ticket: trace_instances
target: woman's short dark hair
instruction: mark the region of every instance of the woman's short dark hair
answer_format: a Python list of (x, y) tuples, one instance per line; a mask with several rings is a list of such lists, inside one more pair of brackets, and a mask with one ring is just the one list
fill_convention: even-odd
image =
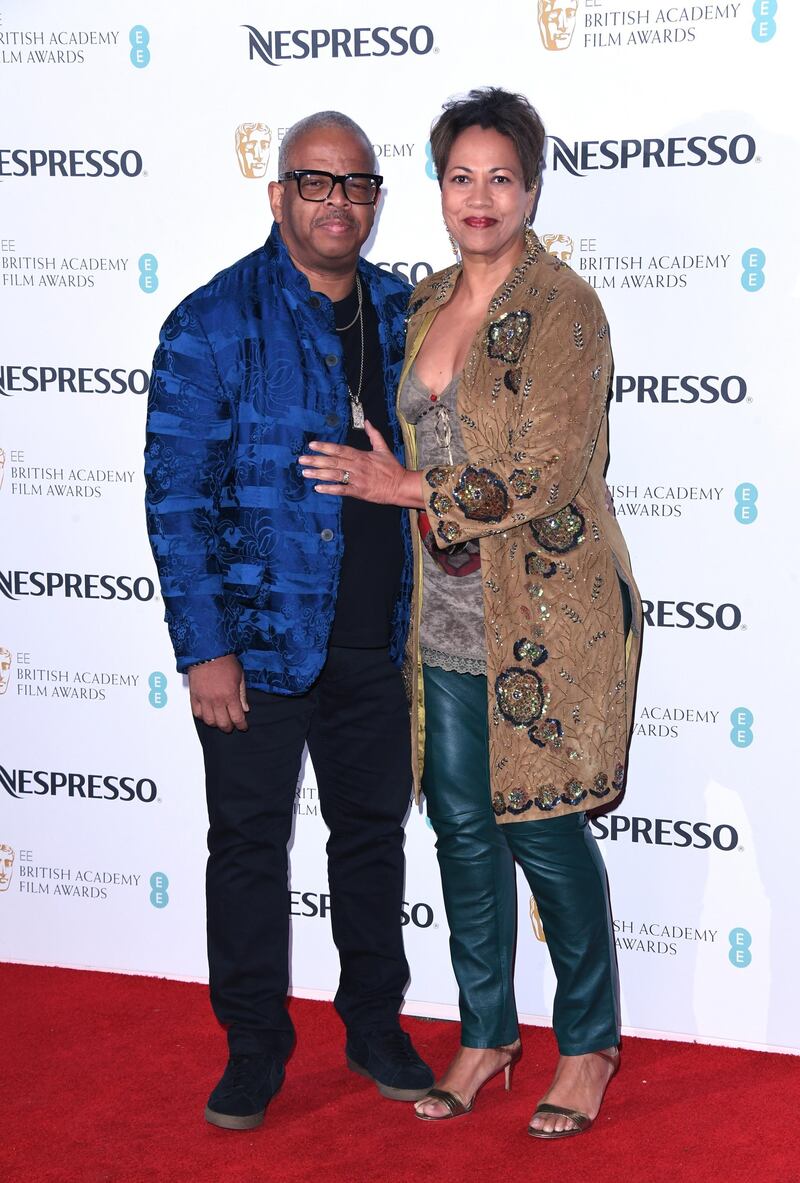
[(440, 186), (453, 143), (460, 133), (472, 126), (495, 130), (513, 142), (522, 166), (525, 189), (531, 189), (541, 173), (546, 133), (541, 118), (525, 96), (494, 87), (472, 89), (465, 98), (450, 100), (444, 106), (443, 112), (433, 124), (430, 137), (432, 154)]

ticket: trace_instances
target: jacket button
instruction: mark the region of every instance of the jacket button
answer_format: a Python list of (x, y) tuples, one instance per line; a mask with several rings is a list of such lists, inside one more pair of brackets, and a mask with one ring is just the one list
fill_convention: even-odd
[(321, 541), (328, 542), (334, 539), (334, 532), (329, 528), (324, 528), (320, 534)]
[(326, 425), (330, 427), (335, 427), (339, 425), (340, 421), (338, 414), (332, 413), (327, 414), (325, 420)]
[(337, 356), (333, 354), (328, 354), (325, 358), (325, 362), (327, 366), (331, 368), (337, 365), (339, 360)]
[(320, 307), (321, 303), (320, 299), (315, 295), (310, 295), (308, 302), (309, 306), (313, 309), (317, 309)]

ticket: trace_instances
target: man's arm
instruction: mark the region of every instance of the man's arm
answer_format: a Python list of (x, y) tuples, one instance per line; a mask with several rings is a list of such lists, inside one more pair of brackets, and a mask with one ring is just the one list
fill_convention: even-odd
[(155, 358), (149, 397), (145, 459), (147, 525), (165, 604), (165, 615), (180, 672), (189, 671), (193, 713), (211, 725), (245, 728), (241, 668), (234, 654), (219, 556), (219, 493), (229, 473), (233, 407), (218, 370), (210, 342), (193, 308), (185, 303), (169, 317), (162, 330)]

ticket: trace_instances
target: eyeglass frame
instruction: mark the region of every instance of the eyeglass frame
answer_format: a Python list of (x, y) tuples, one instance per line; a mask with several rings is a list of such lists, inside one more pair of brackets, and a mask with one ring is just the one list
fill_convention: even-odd
[[(350, 172), (346, 174), (334, 174), (326, 170), (312, 169), (294, 169), (278, 175), (278, 181), (284, 183), (290, 180), (295, 180), (300, 199), (314, 203), (318, 203), (328, 200), (331, 196), (337, 184), (341, 185), (346, 200), (352, 204), (363, 205), (374, 205), (377, 200), (384, 179), (382, 175), (363, 172)], [(350, 178), (363, 179), (367, 178), (375, 182), (376, 188), (374, 197), (370, 200), (365, 202), (354, 201), (347, 194), (345, 184)], [(301, 190), (301, 179), (307, 175), (324, 176), (330, 179), (331, 183), (330, 189), (324, 197), (316, 198), (311, 198), (304, 196)]]

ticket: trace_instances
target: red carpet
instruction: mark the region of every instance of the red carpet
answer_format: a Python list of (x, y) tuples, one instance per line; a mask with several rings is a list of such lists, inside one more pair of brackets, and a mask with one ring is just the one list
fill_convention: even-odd
[[(612, 1083), (598, 1122), (588, 1135), (550, 1144), (526, 1136), (526, 1122), (551, 1073), (555, 1054), (551, 1034), (537, 1027), (523, 1030), (524, 1053), (507, 1096), (499, 1076), (483, 1090), (470, 1116), (438, 1125), (416, 1121), (411, 1106), (381, 1099), (372, 1085), (344, 1068), (342, 1028), (330, 1005), (296, 1000), (290, 1005), (299, 1038), (283, 1090), (269, 1107), (264, 1127), (252, 1133), (231, 1133), (210, 1127), (201, 1118), (205, 1099), (225, 1063), (224, 1039), (211, 1016), (204, 987), (148, 978), (0, 965), (0, 990), (4, 1017), (0, 1064), (0, 1179), (23, 1183), (239, 1183), (319, 1181), (323, 1183), (516, 1183), (659, 1183), (678, 1180), (729, 1183), (798, 1183), (800, 1171), (796, 1126), (800, 1102), (800, 1071), (795, 1057), (638, 1039), (625, 1040), (622, 1070)], [(422, 1054), (440, 1070), (455, 1049), (459, 1029), (451, 1023), (404, 1020)]]

